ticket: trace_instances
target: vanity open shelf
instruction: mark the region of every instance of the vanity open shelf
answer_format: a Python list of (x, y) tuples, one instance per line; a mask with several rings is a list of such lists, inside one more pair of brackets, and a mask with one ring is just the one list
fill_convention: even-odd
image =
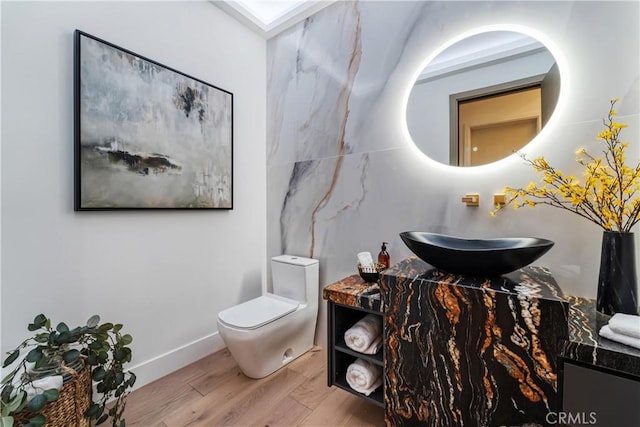
[[(358, 358), (379, 366), (384, 370), (384, 360), (382, 347), (376, 354), (369, 355), (357, 352), (346, 345), (344, 338), (344, 333), (357, 322), (365, 316), (371, 313), (380, 316), (382, 321), (383, 316), (380, 311), (361, 306), (353, 300), (340, 303), (328, 298), (325, 291), (325, 299), (328, 299), (328, 386), (335, 386), (384, 408), (384, 385), (380, 386), (368, 396), (358, 392), (351, 388), (346, 379), (347, 367)], [(376, 308), (374, 304), (368, 306)], [(363, 287), (368, 285), (362, 282)]]
[(346, 344), (343, 337), (336, 337), (335, 350), (344, 353), (370, 362), (378, 365), (383, 366), (383, 351), (382, 347), (377, 353), (372, 355), (364, 354), (360, 353), (349, 348)]
[[(351, 355), (346, 353), (343, 353), (336, 349), (336, 350), (333, 354), (333, 368), (329, 372), (329, 386), (335, 386), (358, 396), (379, 406), (384, 407), (384, 400), (383, 385), (377, 388), (374, 392), (367, 396), (352, 389), (346, 381), (346, 374), (348, 366), (355, 361), (357, 357), (364, 359), (364, 357)], [(380, 361), (380, 366), (383, 366)]]

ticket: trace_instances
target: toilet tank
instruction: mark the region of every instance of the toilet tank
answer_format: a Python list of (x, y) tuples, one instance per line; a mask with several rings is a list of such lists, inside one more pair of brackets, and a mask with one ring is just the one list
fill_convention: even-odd
[(303, 303), (312, 304), (317, 304), (319, 291), (318, 287), (319, 281), (319, 264), (318, 260), (303, 257), (288, 255), (282, 255), (272, 258), (271, 262), (273, 293), (277, 295), (296, 300)]

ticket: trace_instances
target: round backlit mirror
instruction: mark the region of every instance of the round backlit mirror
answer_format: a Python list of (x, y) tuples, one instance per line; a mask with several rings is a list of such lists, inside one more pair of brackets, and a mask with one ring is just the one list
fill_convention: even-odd
[(435, 56), (422, 71), (415, 82), (408, 99), (406, 118), (409, 133), (415, 145), (430, 158), (444, 164), (458, 166), (476, 166), (494, 162), (510, 155), (519, 150), (531, 141), (547, 123), (557, 104), (560, 88), (560, 75), (554, 56), (541, 42), (528, 35), (513, 31), (489, 31), (471, 36), (454, 43)]

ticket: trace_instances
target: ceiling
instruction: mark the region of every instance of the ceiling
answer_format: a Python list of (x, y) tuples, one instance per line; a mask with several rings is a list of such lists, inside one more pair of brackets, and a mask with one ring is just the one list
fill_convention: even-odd
[[(540, 43), (528, 36), (513, 32), (495, 31), (470, 37), (451, 46), (432, 60), (419, 77), (417, 81), (424, 81), (473, 66), (491, 60), (495, 60), (524, 52), (534, 53), (544, 48)], [(337, 0), (208, 0), (212, 3), (267, 40), (335, 2)]]
[(455, 73), (464, 71), (498, 62), (508, 61), (523, 56), (531, 55), (544, 51), (550, 54), (542, 43), (532, 37), (525, 34), (513, 31), (488, 31), (465, 38), (448, 47), (429, 62), (418, 78), (418, 82), (423, 82)]
[(223, 10), (249, 28), (267, 39), (272, 37), (290, 27), (303, 20), (334, 2), (336, 0), (210, 0), (213, 4)]

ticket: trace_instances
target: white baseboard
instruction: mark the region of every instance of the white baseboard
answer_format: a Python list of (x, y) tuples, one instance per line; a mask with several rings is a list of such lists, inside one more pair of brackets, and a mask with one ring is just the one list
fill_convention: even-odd
[(177, 348), (132, 367), (127, 367), (127, 369), (133, 371), (136, 376), (136, 382), (133, 389), (137, 389), (177, 370), (206, 356), (226, 347), (218, 332), (212, 334)]

